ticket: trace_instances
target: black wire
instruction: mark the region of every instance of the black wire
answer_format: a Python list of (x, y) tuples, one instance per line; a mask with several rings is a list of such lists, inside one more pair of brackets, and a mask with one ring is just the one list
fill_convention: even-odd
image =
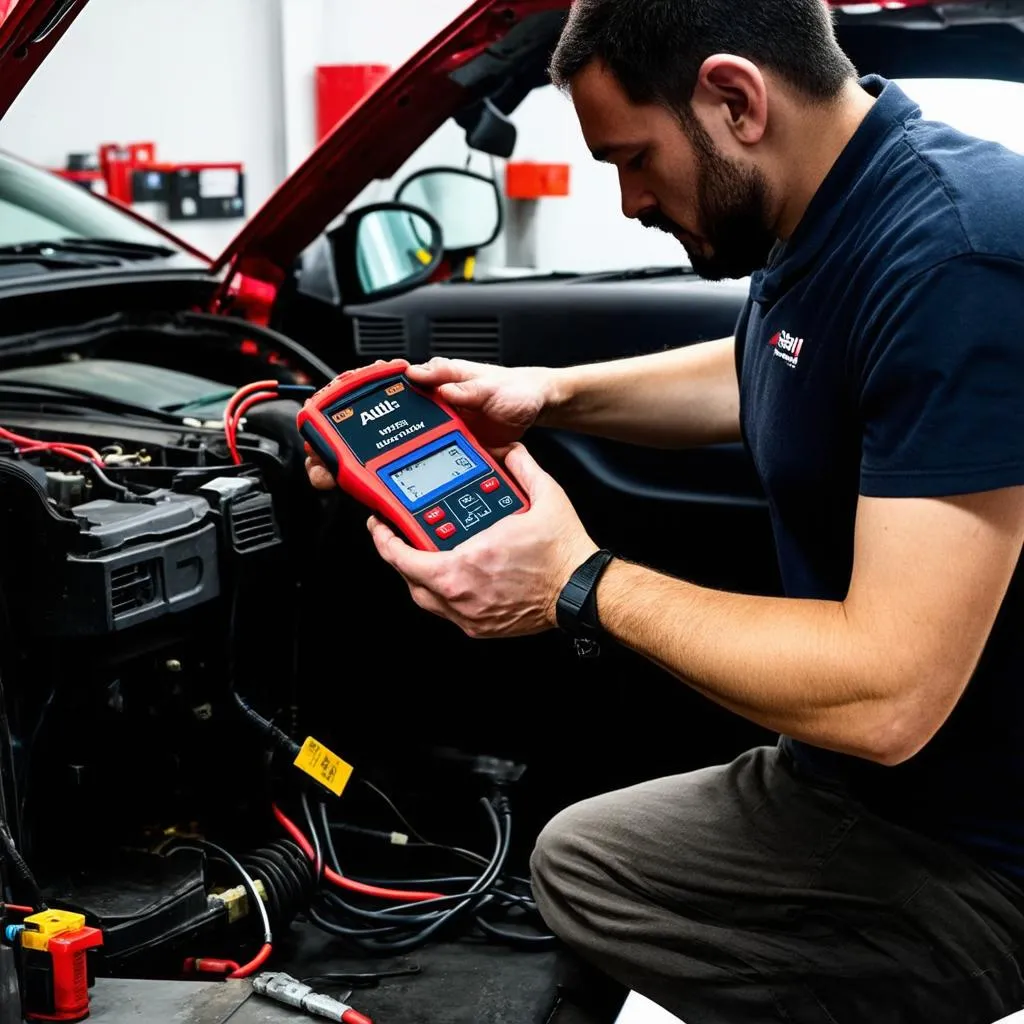
[(327, 851), (333, 870), (339, 875), (343, 875), (343, 873), (333, 840), (327, 809), (324, 801), (319, 801), (319, 810), (321, 825), (323, 830), (324, 840)]
[(221, 858), (232, 867), (241, 878), (248, 893), (254, 902), (254, 910), (260, 917), (262, 921), (264, 934), (264, 942), (270, 945), (273, 941), (272, 932), (266, 905), (255, 886), (254, 881), (248, 872), (234, 856), (218, 845), (207, 840), (196, 840), (194, 846), (187, 843), (175, 843), (171, 851), (188, 849), (199, 852), (206, 852), (211, 851)]
[(384, 800), (394, 813), (399, 821), (405, 827), (409, 834), (425, 845), (430, 846), (434, 845), (413, 827), (391, 798), (381, 789), (372, 782), (364, 777), (360, 777), (362, 782), (382, 799)]
[(377, 927), (354, 928), (329, 919), (317, 908), (311, 909), (311, 919), (326, 931), (352, 941), (368, 952), (391, 953), (403, 952), (420, 946), (443, 929), (470, 913), (478, 910), (494, 899), (491, 890), (501, 872), (508, 854), (511, 834), (510, 817), (506, 808), (500, 818), (488, 799), (481, 800), (495, 835), (495, 849), (487, 867), (466, 892), (424, 901), (394, 905), (377, 911), (367, 911), (341, 900), (336, 894), (324, 894), (326, 904), (350, 915), (373, 920)]
[[(419, 842), (400, 844), (408, 848), (429, 848), (443, 850), (457, 855), (464, 859), (483, 865), (487, 864), (487, 858), (461, 847), (437, 843), (427, 839), (412, 825), (390, 796), (374, 783), (364, 777), (360, 777), (363, 783), (385, 801), (394, 813), (399, 821), (406, 829), (409, 835), (413, 836)], [(529, 885), (529, 880), (516, 876), (508, 876), (513, 880)], [(342, 823), (336, 823), (330, 827), (342, 829), (353, 828)], [(370, 830), (352, 829), (356, 831), (372, 831)]]
[[(367, 779), (361, 780), (386, 802), (401, 823), (420, 842), (396, 845), (445, 850), (483, 866), (480, 875), (440, 875), (414, 879), (366, 880), (367, 884), (386, 886), (421, 885), (434, 887), (468, 885), (465, 891), (442, 895), (430, 900), (410, 902), (371, 909), (354, 902), (355, 895), (345, 899), (336, 891), (321, 891), (319, 899), (310, 909), (309, 919), (324, 931), (343, 939), (364, 953), (388, 955), (414, 950), (444, 929), (467, 917), (485, 937), (527, 949), (549, 948), (558, 940), (545, 932), (537, 934), (502, 927), (487, 918), (517, 908), (522, 916), (512, 920), (526, 927), (536, 927), (528, 918), (540, 918), (533, 897), (507, 891), (501, 880), (530, 887), (529, 879), (503, 874), (511, 842), (511, 815), (505, 797), (497, 797), (498, 811), (486, 797), (481, 799), (494, 835), (495, 844), (490, 858), (465, 849), (431, 842), (420, 834), (386, 793)], [(325, 801), (317, 802), (318, 821), (314, 821), (304, 799), (304, 812), (317, 858), (326, 857), (338, 874), (343, 874), (333, 836), (334, 830), (346, 830), (387, 840), (387, 833), (330, 822)]]
[(30, 902), (36, 910), (47, 910), (47, 905), (43, 898), (41, 890), (33, 874), (18, 849), (8, 829), (6, 821), (0, 819), (0, 843), (11, 866), (24, 883), (31, 896)]
[(323, 875), (324, 861), (318, 831), (311, 810), (307, 795), (303, 790), (300, 797), (304, 816), (310, 833), (315, 855), (314, 866), (316, 878), (318, 885)]
[(557, 938), (552, 934), (544, 934), (534, 935), (512, 931), (498, 927), (483, 919), (481, 915), (476, 915), (475, 922), (484, 933), (493, 938), (498, 938), (510, 944), (521, 944), (525, 946), (537, 948), (552, 948), (557, 942)]
[(115, 482), (108, 477), (101, 467), (91, 460), (82, 463), (104, 486), (125, 498), (136, 498), (140, 496), (137, 492), (122, 484)]

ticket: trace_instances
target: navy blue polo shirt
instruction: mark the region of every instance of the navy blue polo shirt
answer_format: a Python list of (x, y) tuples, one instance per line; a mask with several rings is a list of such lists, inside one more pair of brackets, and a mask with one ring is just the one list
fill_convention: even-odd
[[(767, 494), (787, 596), (842, 601), (851, 579), (855, 517), (859, 495), (892, 498), (952, 496), (1024, 484), (1024, 157), (921, 118), (920, 109), (896, 86), (874, 76), (861, 82), (878, 100), (821, 187), (791, 239), (778, 247), (767, 270), (755, 274), (736, 335), (743, 434)], [(795, 759), (813, 773), (838, 778), (872, 810), (902, 824), (958, 844), (991, 867), (1024, 880), (1024, 570), (1019, 566), (981, 661), (953, 715), (924, 750), (904, 764), (888, 768), (784, 738)]]

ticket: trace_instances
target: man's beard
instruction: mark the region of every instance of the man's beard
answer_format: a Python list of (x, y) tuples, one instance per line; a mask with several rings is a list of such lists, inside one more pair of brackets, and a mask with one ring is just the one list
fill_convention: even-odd
[[(709, 251), (705, 254), (683, 242), (694, 271), (704, 279), (716, 281), (728, 278), (743, 278), (766, 265), (778, 238), (768, 225), (769, 187), (762, 173), (755, 169), (744, 169), (720, 154), (701, 125), (688, 118), (686, 128), (698, 154), (699, 165), (697, 191), (698, 210), (700, 221), (699, 232)], [(639, 216), (641, 224), (679, 236), (680, 226), (659, 211), (652, 211)]]

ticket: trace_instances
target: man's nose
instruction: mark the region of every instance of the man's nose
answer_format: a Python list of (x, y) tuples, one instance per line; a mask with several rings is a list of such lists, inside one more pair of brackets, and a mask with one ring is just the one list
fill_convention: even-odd
[(621, 207), (624, 217), (631, 219), (635, 219), (646, 210), (657, 206), (657, 202), (654, 196), (646, 190), (630, 183), (620, 176)]

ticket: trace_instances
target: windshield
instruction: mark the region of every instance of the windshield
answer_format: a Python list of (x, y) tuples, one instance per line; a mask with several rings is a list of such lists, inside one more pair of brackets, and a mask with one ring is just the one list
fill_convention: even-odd
[[(551, 87), (535, 89), (511, 116), (519, 132), (513, 160), (568, 164), (571, 170), (570, 196), (540, 200), (533, 211), (506, 199), (506, 226), (499, 240), (479, 254), (478, 277), (499, 277), (551, 273), (584, 274), (651, 267), (688, 268), (686, 252), (670, 235), (647, 229), (623, 217), (615, 169), (595, 162), (585, 146), (571, 102)], [(922, 106), (924, 117), (945, 122), (962, 131), (1024, 153), (1024, 83), (965, 79), (915, 79), (896, 82)], [(443, 164), (464, 167), (468, 155), (463, 132), (450, 121), (400, 170), (391, 183), (368, 193), (375, 198), (389, 198), (398, 184), (423, 166)], [(487, 157), (472, 155), (473, 168), (486, 171)]]
[(151, 245), (171, 246), (165, 237), (144, 227), (130, 217), (92, 196), (82, 187), (63, 180), (47, 172), (0, 155), (0, 247), (41, 242), (55, 242), (70, 238), (95, 238)]

